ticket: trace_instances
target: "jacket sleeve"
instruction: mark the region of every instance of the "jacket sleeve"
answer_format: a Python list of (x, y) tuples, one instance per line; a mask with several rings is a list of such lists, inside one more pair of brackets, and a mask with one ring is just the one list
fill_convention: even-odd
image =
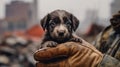
[[(114, 57), (110, 56), (111, 55), (104, 54), (103, 58), (101, 62), (101, 64), (100, 62), (98, 67), (120, 67), (120, 61)], [(103, 40), (102, 43), (103, 42), (105, 38), (103, 39), (102, 39), (103, 33), (102, 31), (97, 37), (95, 42), (93, 44), (100, 52), (100, 47), (102, 47), (101, 42), (101, 40)]]
[(101, 62), (98, 66), (99, 67), (120, 67), (120, 61), (116, 59), (115, 58), (108, 55), (104, 55), (104, 56)]
[[(120, 61), (114, 57), (110, 56), (111, 55), (104, 54), (103, 58), (101, 62), (98, 66), (99, 67), (120, 67)], [(99, 51), (101, 46), (100, 43), (100, 38), (95, 42), (94, 46), (95, 46)], [(101, 34), (98, 35), (101, 36)], [(117, 56), (119, 56), (118, 54)]]

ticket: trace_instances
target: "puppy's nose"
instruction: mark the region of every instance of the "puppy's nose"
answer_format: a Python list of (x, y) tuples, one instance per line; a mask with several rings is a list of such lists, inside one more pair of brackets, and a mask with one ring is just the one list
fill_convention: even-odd
[(62, 31), (58, 31), (58, 35), (61, 36), (63, 36), (65, 32), (64, 30), (60, 30)]

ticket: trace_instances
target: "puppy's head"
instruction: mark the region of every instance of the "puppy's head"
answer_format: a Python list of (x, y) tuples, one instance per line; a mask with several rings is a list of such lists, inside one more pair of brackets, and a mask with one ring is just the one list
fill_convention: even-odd
[(57, 39), (62, 40), (70, 37), (73, 31), (74, 32), (76, 30), (79, 24), (79, 20), (74, 16), (70, 13), (66, 11), (62, 10), (56, 10), (52, 12), (45, 16), (41, 21), (41, 27), (42, 25), (43, 29), (47, 31), (47, 33), (49, 33), (51, 37)]

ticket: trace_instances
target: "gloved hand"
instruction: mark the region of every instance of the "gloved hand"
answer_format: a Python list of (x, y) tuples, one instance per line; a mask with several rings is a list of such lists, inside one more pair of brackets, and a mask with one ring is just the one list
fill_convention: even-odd
[(56, 47), (51, 48), (47, 48), (41, 49), (36, 52), (35, 51), (34, 58), (35, 60), (39, 62), (36, 63), (36, 67), (96, 67), (101, 61), (103, 57), (103, 54), (102, 54), (94, 47), (85, 41), (84, 42), (84, 39), (82, 43), (69, 42), (61, 44)]

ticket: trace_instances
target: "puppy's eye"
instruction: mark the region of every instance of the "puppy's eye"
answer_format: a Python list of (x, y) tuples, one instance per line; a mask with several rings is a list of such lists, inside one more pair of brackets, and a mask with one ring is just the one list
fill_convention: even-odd
[(52, 22), (51, 21), (50, 26), (54, 27), (56, 25), (55, 22)]
[(69, 25), (72, 23), (70, 21), (65, 21), (67, 22), (64, 24)]

